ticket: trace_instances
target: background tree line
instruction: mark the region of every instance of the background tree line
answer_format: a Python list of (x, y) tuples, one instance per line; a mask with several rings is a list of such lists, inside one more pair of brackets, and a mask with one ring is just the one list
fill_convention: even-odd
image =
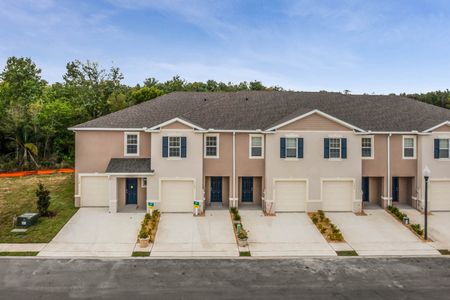
[[(177, 75), (163, 83), (154, 78), (147, 78), (142, 85), (129, 86), (122, 83), (124, 78), (119, 68), (115, 67), (104, 69), (98, 63), (89, 61), (83, 62), (76, 60), (68, 63), (62, 82), (50, 84), (41, 78), (41, 69), (29, 58), (9, 57), (0, 75), (0, 171), (68, 166), (73, 165), (74, 151), (74, 134), (66, 128), (157, 97), (164, 94), (177, 91), (220, 92), (255, 90), (284, 90), (279, 86), (266, 87), (260, 81), (241, 82), (237, 84), (220, 82), (209, 80), (205, 82), (188, 82)], [(421, 94), (405, 95), (415, 99), (450, 109), (450, 90)]]

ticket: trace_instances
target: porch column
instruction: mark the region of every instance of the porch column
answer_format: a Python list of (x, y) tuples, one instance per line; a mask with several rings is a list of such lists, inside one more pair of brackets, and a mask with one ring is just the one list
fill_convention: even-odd
[(110, 176), (109, 179), (109, 213), (117, 213), (117, 177), (113, 176)]

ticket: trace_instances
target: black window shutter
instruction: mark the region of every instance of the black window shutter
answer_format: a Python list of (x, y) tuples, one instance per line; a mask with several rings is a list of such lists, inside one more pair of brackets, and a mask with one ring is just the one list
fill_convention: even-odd
[(286, 156), (286, 140), (283, 136), (281, 139), (280, 137), (280, 158), (285, 158)]
[(297, 141), (298, 150), (297, 157), (299, 158), (303, 158), (304, 154), (304, 139), (302, 138), (298, 138)]
[(329, 157), (329, 138), (324, 138), (324, 158), (328, 159)]
[(162, 139), (162, 156), (166, 158), (167, 156), (168, 158), (168, 137), (166, 136), (165, 135)]
[(187, 144), (186, 142), (187, 138), (185, 137), (181, 137), (181, 156), (182, 158), (186, 158), (187, 156)]

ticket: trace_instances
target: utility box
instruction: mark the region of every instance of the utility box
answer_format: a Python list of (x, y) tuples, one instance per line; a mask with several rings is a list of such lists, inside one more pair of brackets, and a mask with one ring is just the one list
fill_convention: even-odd
[(28, 227), (35, 224), (37, 221), (39, 217), (39, 214), (37, 213), (25, 213), (17, 217), (16, 224), (18, 226), (24, 227)]

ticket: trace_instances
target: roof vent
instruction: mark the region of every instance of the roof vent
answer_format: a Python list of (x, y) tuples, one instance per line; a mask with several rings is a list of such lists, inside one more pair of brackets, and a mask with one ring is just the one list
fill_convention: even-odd
[(207, 100), (205, 97), (204, 99), (205, 103)]
[(248, 101), (248, 97), (247, 98), (246, 96), (245, 101)]

